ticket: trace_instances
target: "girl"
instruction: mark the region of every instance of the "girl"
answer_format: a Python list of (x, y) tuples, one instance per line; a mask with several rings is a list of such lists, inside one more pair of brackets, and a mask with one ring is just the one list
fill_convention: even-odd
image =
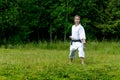
[(71, 41), (70, 50), (70, 54), (69, 55), (70, 61), (69, 61), (70, 63), (70, 65), (75, 57), (75, 51), (78, 50), (78, 54), (81, 59), (81, 63), (84, 64), (84, 59), (85, 55), (84, 52), (83, 47), (86, 42), (86, 38), (85, 31), (83, 27), (80, 23), (80, 16), (76, 15), (74, 18), (74, 23), (75, 23), (72, 27), (72, 32), (71, 30), (72, 34), (70, 37)]

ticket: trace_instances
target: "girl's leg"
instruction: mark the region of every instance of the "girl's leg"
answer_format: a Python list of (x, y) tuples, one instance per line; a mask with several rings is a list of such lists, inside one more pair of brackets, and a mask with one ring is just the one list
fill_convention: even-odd
[(69, 60), (70, 65), (75, 57), (75, 51), (76, 51), (71, 45), (70, 49)]
[(84, 64), (84, 60), (85, 54), (83, 48), (84, 47), (79, 47), (78, 50), (78, 54), (81, 59), (81, 63)]

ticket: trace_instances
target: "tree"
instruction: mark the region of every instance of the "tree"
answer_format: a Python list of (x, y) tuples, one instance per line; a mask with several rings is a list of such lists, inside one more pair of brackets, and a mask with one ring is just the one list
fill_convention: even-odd
[(21, 43), (32, 41), (39, 42), (37, 41), (48, 40), (46, 41), (50, 40), (51, 42), (54, 40), (66, 40), (68, 35), (70, 35), (71, 27), (73, 23), (73, 17), (77, 14), (81, 16), (81, 23), (84, 27), (86, 31), (87, 35), (87, 39), (96, 39), (100, 40), (107, 39), (119, 39), (120, 37), (120, 19), (119, 21), (120, 15), (120, 0), (88, 0), (57, 0), (59, 1), (53, 0), (6, 0), (2, 0), (0, 4), (0, 44), (12, 44)]

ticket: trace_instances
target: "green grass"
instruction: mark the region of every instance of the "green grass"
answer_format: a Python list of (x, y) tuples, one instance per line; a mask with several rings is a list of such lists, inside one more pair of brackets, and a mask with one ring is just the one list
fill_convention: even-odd
[(64, 43), (60, 42), (51, 44), (44, 42), (45, 43), (34, 44), (32, 43), (24, 45), (18, 45), (12, 46), (10, 45), (8, 49), (4, 49), (2, 46), (0, 49), (0, 80), (120, 80), (120, 42), (88, 42), (85, 47), (86, 57), (85, 61), (86, 63), (85, 65), (81, 65), (80, 63), (80, 59), (78, 57), (76, 53), (76, 57), (77, 56), (73, 64), (71, 65), (68, 64), (69, 47), (69, 43), (68, 42)]

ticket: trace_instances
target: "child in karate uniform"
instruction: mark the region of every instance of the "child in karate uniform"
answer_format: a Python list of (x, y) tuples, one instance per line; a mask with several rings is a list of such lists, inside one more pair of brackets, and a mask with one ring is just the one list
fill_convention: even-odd
[(85, 31), (83, 27), (80, 23), (80, 16), (76, 15), (74, 18), (74, 23), (75, 23), (72, 27), (72, 32), (71, 30), (72, 34), (70, 37), (71, 39), (70, 52), (69, 56), (70, 60), (70, 65), (75, 57), (75, 51), (78, 50), (78, 54), (81, 59), (81, 63), (84, 64), (85, 53), (84, 52), (83, 47), (84, 49), (84, 45), (86, 42), (86, 38)]

